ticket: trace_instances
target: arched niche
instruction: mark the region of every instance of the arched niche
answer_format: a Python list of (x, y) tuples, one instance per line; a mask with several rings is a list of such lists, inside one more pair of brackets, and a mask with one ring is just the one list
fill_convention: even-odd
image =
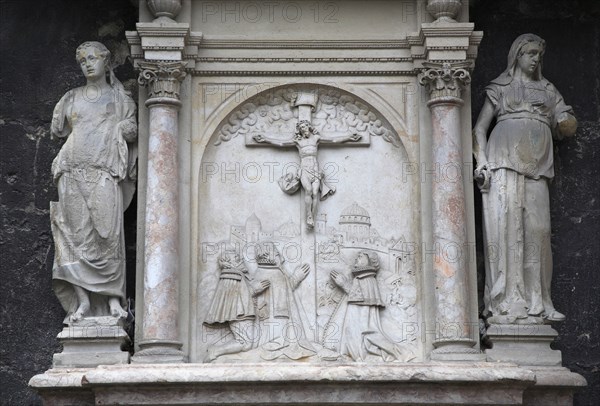
[[(358, 253), (365, 250), (378, 256), (380, 268), (376, 276), (380, 302), (376, 310), (382, 332), (413, 359), (419, 359), (422, 352), (421, 342), (409, 332), (416, 330), (423, 317), (423, 310), (420, 301), (422, 280), (418, 252), (420, 238), (418, 182), (410, 169), (409, 154), (416, 155), (414, 146), (406, 147), (412, 135), (405, 117), (396, 110), (391, 121), (369, 102), (368, 92), (363, 97), (335, 87), (311, 84), (297, 84), (271, 88), (240, 103), (213, 126), (212, 135), (202, 140), (202, 159), (198, 160), (197, 187), (196, 257), (192, 269), (191, 350), (190, 357), (193, 362), (266, 362), (284, 359), (292, 362), (295, 358), (285, 353), (272, 359), (263, 348), (273, 340), (265, 338), (264, 327), (252, 327), (254, 336), (260, 331), (261, 338), (254, 338), (251, 347), (214, 358), (209, 354), (213, 349), (225, 346), (235, 338), (229, 323), (214, 318), (215, 294), (222, 279), (219, 258), (234, 247), (243, 259), (247, 272), (244, 276), (250, 287), (270, 278), (271, 286), (263, 293), (248, 299), (255, 310), (246, 316), (260, 325), (261, 296), (268, 296), (269, 289), (285, 289), (284, 282), (268, 277), (256, 258), (256, 246), (268, 242), (274, 244), (285, 260), (285, 267), (291, 275), (307, 263), (311, 273), (285, 295), (289, 310), (288, 329), (302, 328), (300, 336), (308, 341), (314, 350), (297, 360), (313, 362), (349, 360), (347, 356), (334, 357), (343, 343), (349, 293), (339, 288), (331, 279), (332, 270), (343, 273), (351, 283), (354, 275), (352, 269)], [(323, 179), (335, 192), (317, 205), (313, 228), (307, 225), (303, 187), (293, 194), (282, 192), (280, 180), (284, 174), (297, 172), (301, 161), (298, 147), (258, 146), (253, 138), (259, 133), (283, 141), (293, 138), (299, 118), (308, 118), (321, 135), (330, 137), (360, 134), (359, 141), (318, 145), (318, 160)], [(312, 111), (308, 112), (301, 98), (312, 99)], [(295, 349), (289, 353), (303, 355), (302, 350)], [(377, 361), (378, 356), (369, 356), (367, 360)], [(373, 94), (372, 100), (384, 106)]]

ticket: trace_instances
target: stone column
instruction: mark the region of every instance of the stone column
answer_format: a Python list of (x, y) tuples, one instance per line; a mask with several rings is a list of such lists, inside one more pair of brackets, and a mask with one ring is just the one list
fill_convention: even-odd
[(141, 71), (138, 82), (142, 85), (148, 87), (149, 130), (146, 211), (145, 222), (144, 289), (143, 293), (144, 305), (142, 332), (142, 341), (138, 343), (140, 348), (133, 358), (132, 362), (149, 363), (183, 362), (185, 357), (181, 350), (182, 344), (179, 340), (179, 308), (178, 201), (178, 176), (177, 155), (178, 133), (178, 111), (181, 104), (179, 97), (180, 83), (185, 76), (184, 65), (180, 62), (159, 62), (139, 62)]
[(478, 348), (473, 348), (477, 342), (474, 336), (478, 330), (472, 323), (470, 315), (470, 295), (468, 283), (467, 226), (467, 219), (463, 181), (463, 152), (461, 140), (461, 88), (470, 82), (469, 72), (462, 68), (446, 63), (425, 63), (426, 68), (419, 78), (420, 84), (426, 87), (429, 98), (427, 104), (431, 112), (432, 130), (432, 161), (435, 166), (435, 175), (433, 179), (432, 203), (433, 242), (436, 255), (433, 262), (435, 282), (436, 312), (436, 337), (432, 359), (458, 360), (471, 358), (479, 354)]

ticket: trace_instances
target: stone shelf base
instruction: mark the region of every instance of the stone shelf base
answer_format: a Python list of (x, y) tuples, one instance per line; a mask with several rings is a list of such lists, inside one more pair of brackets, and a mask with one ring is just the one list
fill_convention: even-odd
[[(52, 369), (31, 379), (30, 383), (43, 397), (47, 405), (62, 404), (183, 405), (299, 405), (456, 405), (460, 404), (479, 405), (565, 405), (576, 388), (585, 385), (585, 379), (563, 368), (548, 371), (541, 366), (534, 370), (505, 363), (482, 363), (387, 364), (381, 365), (366, 364), (330, 365), (268, 365), (260, 364), (215, 365), (203, 364), (150, 365), (124, 365), (102, 366), (92, 369)], [(543, 388), (536, 389), (536, 381), (542, 377)], [(543, 396), (545, 402), (539, 403), (539, 396)], [(555, 394), (556, 401), (548, 403)]]

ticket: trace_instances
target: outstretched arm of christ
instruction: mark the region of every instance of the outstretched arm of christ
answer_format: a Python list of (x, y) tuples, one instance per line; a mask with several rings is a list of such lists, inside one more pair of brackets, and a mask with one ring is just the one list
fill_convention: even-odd
[(320, 137), (320, 142), (329, 144), (333, 143), (333, 144), (349, 142), (355, 141), (359, 141), (362, 137), (362, 135), (355, 133), (344, 136), (328, 136), (325, 134), (321, 134)]
[(270, 144), (282, 147), (291, 147), (295, 146), (293, 139), (286, 140), (278, 139), (265, 135), (261, 134), (257, 134), (252, 137), (255, 142), (260, 143), (266, 144)]

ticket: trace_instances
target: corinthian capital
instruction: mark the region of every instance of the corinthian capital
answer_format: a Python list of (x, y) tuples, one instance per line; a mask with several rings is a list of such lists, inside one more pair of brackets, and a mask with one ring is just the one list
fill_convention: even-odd
[(184, 69), (185, 65), (181, 62), (163, 62), (165, 61), (149, 62), (146, 61), (138, 63), (141, 71), (138, 80), (139, 85), (148, 87), (149, 99), (160, 99), (164, 102), (178, 102), (180, 95), (180, 85), (186, 74)]
[(419, 83), (427, 88), (429, 95), (429, 103), (448, 101), (453, 101), (458, 103), (462, 103), (461, 94), (462, 89), (469, 84), (471, 80), (469, 71), (465, 68), (471, 66), (467, 63), (462, 63), (452, 64), (447, 62), (441, 63), (434, 63), (424, 62), (425, 69), (419, 76)]

